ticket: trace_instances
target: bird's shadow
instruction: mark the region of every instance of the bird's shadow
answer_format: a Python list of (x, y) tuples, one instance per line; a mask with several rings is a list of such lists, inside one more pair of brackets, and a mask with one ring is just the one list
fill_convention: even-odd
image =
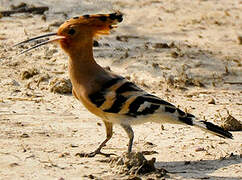
[(209, 175), (216, 171), (222, 168), (224, 170), (229, 173), (230, 166), (233, 165), (242, 163), (242, 158), (238, 155), (230, 155), (230, 157), (228, 157), (220, 159), (208, 160), (188, 161), (181, 161), (165, 162), (159, 161), (161, 162), (156, 162), (155, 165), (158, 168), (163, 168), (167, 170), (168, 171), (168, 175), (172, 178), (186, 178), (191, 179), (189, 178), (200, 179), (218, 179), (235, 180), (239, 178), (239, 176), (235, 174), (235, 177), (229, 177), (230, 175), (225, 176), (221, 176)]

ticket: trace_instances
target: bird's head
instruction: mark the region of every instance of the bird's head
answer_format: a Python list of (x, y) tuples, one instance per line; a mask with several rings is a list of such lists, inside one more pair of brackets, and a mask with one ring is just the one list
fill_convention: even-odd
[(60, 40), (60, 44), (63, 49), (68, 52), (76, 48), (84, 47), (89, 45), (91, 42), (91, 46), (93, 42), (93, 37), (97, 37), (99, 35), (105, 34), (109, 34), (110, 30), (116, 27), (116, 24), (122, 21), (122, 14), (118, 13), (113, 13), (111, 14), (103, 14), (91, 15), (87, 15), (76, 17), (74, 17), (68, 20), (59, 27), (57, 34), (59, 36), (64, 37), (64, 38)]
[(123, 20), (122, 14), (118, 12), (110, 14), (83, 15), (78, 17), (74, 17), (64, 22), (58, 29), (57, 33), (51, 33), (35, 37), (19, 43), (17, 45), (23, 44), (26, 43), (42, 38), (53, 36), (56, 38), (45, 41), (30, 48), (26, 50), (21, 52), (21, 54), (43, 45), (54, 42), (59, 42), (62, 48), (68, 53), (69, 53), (77, 48), (84, 47), (93, 43), (93, 38), (103, 34), (109, 34), (110, 30), (117, 27), (116, 25)]

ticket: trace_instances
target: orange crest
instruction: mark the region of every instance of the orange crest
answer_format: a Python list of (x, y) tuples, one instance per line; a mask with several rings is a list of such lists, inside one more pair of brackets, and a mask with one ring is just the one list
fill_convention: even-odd
[(58, 34), (62, 34), (62, 31), (67, 27), (74, 26), (78, 26), (82, 28), (83, 29), (88, 29), (88, 31), (92, 32), (94, 37), (95, 36), (106, 34), (104, 35), (109, 34), (110, 30), (117, 27), (116, 24), (122, 21), (123, 19), (123, 14), (119, 12), (115, 12), (117, 13), (108, 14), (104, 14), (86, 15), (80, 16), (78, 17), (74, 17), (68, 20), (60, 26), (59, 31), (58, 29)]

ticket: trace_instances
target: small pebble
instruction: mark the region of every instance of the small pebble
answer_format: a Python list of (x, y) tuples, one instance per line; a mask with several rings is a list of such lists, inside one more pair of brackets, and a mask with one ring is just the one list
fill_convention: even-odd
[(26, 133), (22, 133), (24, 134), (20, 135), (21, 138), (29, 138), (30, 136)]
[(210, 98), (208, 102), (208, 104), (215, 104), (215, 99), (214, 98)]
[(203, 151), (207, 151), (203, 148), (199, 147), (200, 148), (195, 149), (195, 152)]

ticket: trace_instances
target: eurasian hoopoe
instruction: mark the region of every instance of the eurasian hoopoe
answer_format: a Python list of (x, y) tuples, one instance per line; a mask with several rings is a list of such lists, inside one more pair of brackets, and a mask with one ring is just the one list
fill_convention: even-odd
[(186, 113), (173, 105), (153, 95), (148, 93), (123, 77), (107, 71), (95, 62), (93, 55), (93, 37), (104, 34), (109, 34), (111, 28), (115, 28), (117, 23), (123, 20), (122, 13), (113, 13), (110, 14), (84, 15), (79, 17), (73, 17), (62, 24), (59, 28), (57, 33), (52, 33), (36, 37), (22, 42), (16, 45), (26, 43), (41, 38), (49, 36), (58, 36), (55, 39), (46, 41), (22, 52), (23, 53), (40, 46), (52, 42), (59, 42), (61, 47), (69, 55), (69, 73), (73, 88), (73, 94), (88, 110), (102, 119), (106, 128), (106, 138), (95, 151), (85, 155), (91, 157), (101, 153), (101, 149), (110, 139), (113, 133), (112, 129), (114, 123), (120, 124), (129, 136), (128, 152), (131, 153), (134, 135), (131, 125), (148, 122), (182, 124), (193, 125), (217, 135), (226, 138), (233, 138), (232, 134), (218, 126), (208, 122), (199, 120), (192, 114)]

